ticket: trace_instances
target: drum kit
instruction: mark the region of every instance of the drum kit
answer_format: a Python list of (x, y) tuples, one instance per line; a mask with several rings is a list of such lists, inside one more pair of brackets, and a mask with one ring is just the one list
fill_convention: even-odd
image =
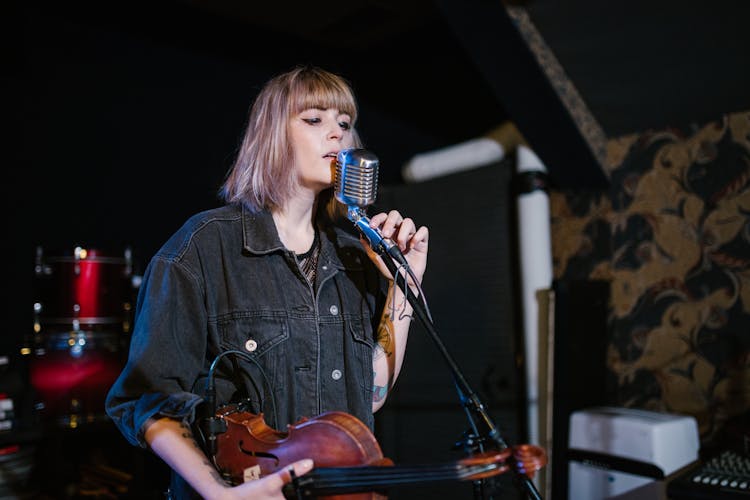
[(52, 255), (46, 255), (42, 247), (37, 247), (34, 271), (33, 333), (26, 338), (21, 353), (28, 358), (29, 379), (35, 395), (34, 410), (43, 424), (57, 427), (74, 428), (82, 425), (106, 420), (104, 404), (107, 393), (122, 369), (126, 359), (132, 320), (132, 306), (140, 277), (133, 274), (132, 252), (129, 248), (119, 255), (98, 249), (79, 247)]

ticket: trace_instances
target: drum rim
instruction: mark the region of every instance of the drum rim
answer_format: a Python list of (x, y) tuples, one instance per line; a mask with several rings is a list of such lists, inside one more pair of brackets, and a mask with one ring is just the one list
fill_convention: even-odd
[(94, 256), (81, 259), (74, 256), (53, 256), (51, 257), (45, 257), (42, 259), (42, 263), (55, 263), (59, 262), (66, 263), (72, 263), (93, 262), (98, 263), (121, 264), (127, 265), (128, 259), (124, 257)]
[(40, 321), (46, 325), (50, 324), (55, 325), (65, 325), (72, 324), (89, 325), (118, 324), (128, 320), (127, 315), (119, 316), (105, 316), (101, 317), (95, 316), (59, 317), (47, 317), (42, 313), (39, 314)]
[(45, 340), (54, 339), (58, 340), (63, 339), (77, 338), (81, 337), (94, 340), (99, 339), (119, 339), (123, 338), (123, 332), (108, 330), (102, 331), (80, 330), (59, 330), (55, 331), (51, 331), (36, 333), (31, 340), (32, 342), (40, 342)]

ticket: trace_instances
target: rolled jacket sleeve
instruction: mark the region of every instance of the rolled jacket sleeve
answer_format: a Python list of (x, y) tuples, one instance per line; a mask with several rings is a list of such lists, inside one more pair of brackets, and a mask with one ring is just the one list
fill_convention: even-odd
[(110, 390), (106, 400), (106, 412), (130, 443), (146, 447), (143, 426), (149, 418), (165, 416), (189, 423), (194, 422), (196, 407), (203, 401), (194, 384), (206, 371), (207, 317), (203, 282), (197, 273), (188, 269), (175, 256), (157, 255), (149, 262), (139, 294), (135, 318), (135, 327), (131, 339), (128, 360), (122, 372)]

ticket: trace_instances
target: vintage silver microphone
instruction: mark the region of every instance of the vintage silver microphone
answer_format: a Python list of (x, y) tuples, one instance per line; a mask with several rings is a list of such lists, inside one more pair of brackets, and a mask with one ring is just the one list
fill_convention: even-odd
[(370, 221), (365, 212), (366, 207), (374, 203), (377, 195), (377, 183), (379, 160), (372, 152), (359, 148), (349, 148), (340, 151), (337, 156), (334, 180), (335, 197), (338, 201), (347, 206), (347, 216), (365, 237), (373, 250), (381, 256), (387, 253), (401, 266), (408, 267), (407, 262), (397, 245), (390, 238), (385, 238), (377, 228), (370, 227)]

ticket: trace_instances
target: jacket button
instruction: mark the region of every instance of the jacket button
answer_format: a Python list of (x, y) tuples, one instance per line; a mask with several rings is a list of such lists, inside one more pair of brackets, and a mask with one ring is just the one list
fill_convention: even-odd
[(331, 376), (333, 380), (337, 380), (341, 379), (342, 375), (342, 373), (340, 370), (336, 369), (332, 371)]
[(332, 315), (337, 315), (339, 311), (338, 312), (338, 307), (335, 305), (331, 305), (329, 309), (329, 311), (331, 314)]
[(245, 342), (245, 349), (250, 352), (254, 352), (257, 348), (258, 346), (257, 342), (253, 339), (250, 339)]

